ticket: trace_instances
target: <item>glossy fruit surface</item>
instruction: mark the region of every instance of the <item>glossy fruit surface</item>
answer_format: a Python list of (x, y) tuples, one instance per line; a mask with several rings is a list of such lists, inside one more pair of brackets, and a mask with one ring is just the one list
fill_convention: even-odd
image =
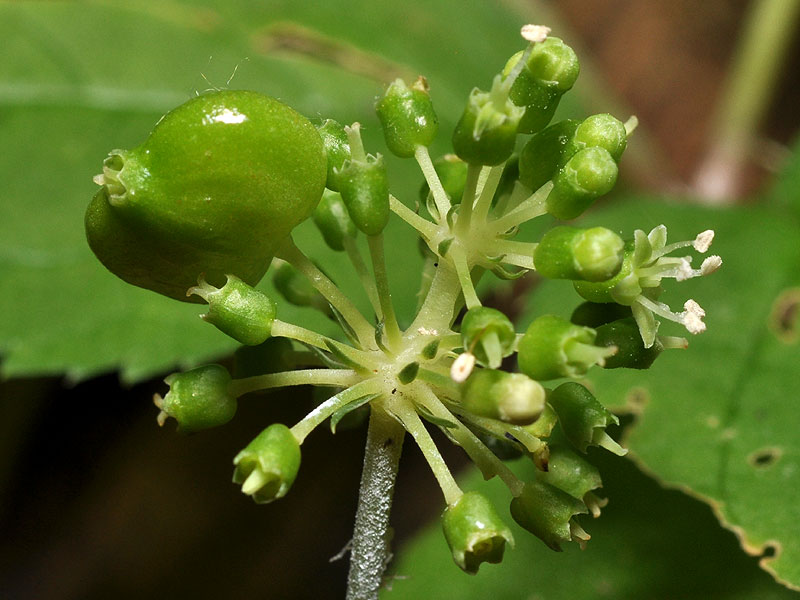
[(225, 90), (205, 94), (190, 100), (161, 118), (145, 143), (130, 151), (113, 150), (104, 163), (104, 173), (95, 180), (103, 186), (93, 199), (85, 216), (87, 235), (91, 248), (107, 268), (128, 282), (185, 301), (198, 301), (184, 295), (202, 273), (211, 284), (222, 285), (228, 272), (253, 285), (263, 277), (277, 245), (312, 212), (322, 194), (327, 174), (327, 162), (321, 138), (314, 126), (295, 110), (268, 96), (254, 92)]

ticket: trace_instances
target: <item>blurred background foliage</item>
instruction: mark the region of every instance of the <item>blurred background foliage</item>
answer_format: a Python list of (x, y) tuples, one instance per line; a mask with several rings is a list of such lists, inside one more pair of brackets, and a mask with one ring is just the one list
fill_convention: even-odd
[[(198, 310), (126, 285), (102, 269), (85, 245), (81, 220), (103, 157), (112, 148), (138, 145), (161, 114), (198, 92), (213, 87), (249, 88), (276, 96), (311, 117), (363, 122), (368, 149), (384, 150), (371, 102), (391, 78), (427, 75), (442, 128), (433, 153), (443, 152), (467, 94), (474, 85), (484, 86), (520, 45), (516, 33), (524, 22), (545, 22), (579, 52), (583, 75), (561, 108), (561, 117), (601, 112), (638, 115), (641, 123), (623, 163), (621, 188), (587, 218), (626, 231), (666, 223), (674, 240), (714, 226), (725, 265), (719, 275), (669, 292), (676, 308), (689, 294), (709, 310), (709, 331), (685, 353), (669, 353), (649, 373), (602, 373), (591, 381), (603, 401), (628, 415), (626, 436), (634, 461), (591, 455), (601, 466), (610, 503), (600, 520), (583, 523), (594, 537), (586, 550), (555, 554), (522, 532), (503, 565), (485, 567), (476, 579), (462, 574), (452, 563), (437, 524), (413, 542), (412, 535), (437, 518), (444, 506), (434, 480), (410, 443), (401, 469), (394, 512), (398, 578), (384, 597), (478, 598), (781, 598), (795, 595), (757, 566), (760, 559), (783, 581), (800, 586), (800, 490), (798, 300), (800, 285), (800, 162), (788, 150), (798, 129), (800, 55), (792, 0), (637, 1), (629, 0), (493, 1), (429, 0), (422, 2), (234, 0), (0, 1), (0, 30), (4, 39), (0, 69), (0, 494), (0, 598), (334, 598), (343, 596), (347, 560), (328, 562), (347, 542), (352, 527), (364, 431), (318, 432), (304, 446), (303, 467), (289, 498), (258, 508), (229, 483), (232, 456), (267, 423), (299, 420), (311, 405), (310, 393), (257, 395), (241, 402), (239, 416), (225, 428), (186, 438), (156, 427), (150, 399), (170, 371), (211, 360), (227, 363), (235, 345), (197, 319)], [(759, 100), (745, 118), (730, 118), (732, 78), (741, 59), (742, 34), (759, 22), (758, 11), (774, 10), (756, 41), (786, 38), (783, 48), (760, 58)], [(533, 278), (483, 289), (489, 303), (515, 315), (524, 326), (537, 314), (578, 304), (568, 285), (541, 285)], [(389, 231), (389, 256), (392, 285), (401, 318), (411, 316), (419, 272), (413, 236), (399, 224)], [(341, 261), (332, 263), (312, 228), (304, 226), (297, 236), (299, 245), (324, 263), (341, 286), (356, 289), (356, 279)], [(422, 179), (408, 161), (390, 161), (395, 194), (412, 204)], [(281, 305), (281, 318), (325, 325), (318, 317)], [(452, 466), (466, 464), (461, 452), (440, 444)]]

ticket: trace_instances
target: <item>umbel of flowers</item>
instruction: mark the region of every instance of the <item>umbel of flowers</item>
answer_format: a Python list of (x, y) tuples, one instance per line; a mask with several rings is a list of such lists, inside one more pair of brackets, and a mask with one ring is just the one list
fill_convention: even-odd
[[(508, 488), (512, 518), (554, 550), (573, 540), (582, 545), (590, 538), (575, 517), (587, 512), (597, 517), (605, 501), (594, 494), (602, 480), (584, 454), (594, 444), (621, 456), (626, 452), (605, 431), (618, 420), (579, 380), (592, 368), (648, 368), (665, 348), (686, 348), (686, 339), (658, 335), (659, 318), (681, 323), (691, 335), (704, 331), (703, 309), (691, 299), (677, 313), (659, 300), (665, 281), (708, 275), (722, 264), (718, 256), (708, 256), (696, 270), (681, 249), (707, 253), (714, 233), (704, 230), (692, 241), (668, 243), (666, 226), (634, 231), (627, 240), (605, 227), (582, 228), (569, 223), (615, 186), (620, 161), (636, 122), (602, 114), (550, 123), (560, 99), (575, 83), (580, 66), (572, 49), (539, 25), (521, 29), (527, 46), (509, 59), (486, 91), (475, 87), (452, 134), (452, 153), (432, 159), (427, 148), (440, 132), (426, 79), (392, 82), (375, 105), (390, 152), (417, 162), (424, 178), (420, 201), (391, 194), (383, 155), (364, 149), (358, 122), (347, 126), (329, 119), (316, 126), (282, 103), (251, 91), (215, 91), (198, 96), (164, 116), (144, 143), (131, 151), (113, 150), (95, 180), (101, 187), (85, 215), (88, 240), (101, 262), (126, 281), (181, 300), (209, 304), (204, 319), (245, 346), (236, 356), (247, 376), (234, 378), (220, 365), (203, 366), (167, 377), (168, 393), (155, 397), (159, 423), (174, 417), (180, 431), (191, 432), (222, 425), (234, 417), (239, 397), (258, 390), (310, 384), (327, 390), (326, 399), (295, 425), (270, 424), (234, 458), (234, 481), (259, 504), (286, 496), (300, 469), (302, 442), (325, 421), (333, 429), (369, 414), (370, 424), (350, 580), (351, 597), (372, 597), (385, 565), (386, 525), (394, 477), (405, 432), (420, 447), (444, 496), (443, 530), (457, 566), (472, 574), (484, 562), (499, 563), (513, 535), (487, 498), (474, 491), (463, 491), (450, 473), (428, 429), (437, 428), (467, 453), (486, 479), (499, 477)], [(482, 276), (516, 279), (530, 271), (571, 282), (583, 302), (570, 314), (540, 316), (521, 333), (502, 312), (482, 305), (474, 287)], [(393, 214), (418, 233), (425, 258), (417, 313), (411, 322), (397, 322), (384, 257), (383, 232)], [(363, 315), (352, 301), (292, 240), (292, 228), (310, 216), (331, 251), (347, 254), (374, 313)], [(319, 309), (342, 328), (335, 339), (279, 319), (281, 301)], [(521, 224), (547, 214), (561, 220), (536, 243), (514, 240)], [(525, 457), (536, 465), (537, 477), (523, 482), (505, 464), (510, 457)], [(281, 298), (269, 298), (253, 287), (271, 266)], [(384, 510), (383, 525), (364, 525), (366, 512)], [(517, 363), (519, 373), (502, 369)]]

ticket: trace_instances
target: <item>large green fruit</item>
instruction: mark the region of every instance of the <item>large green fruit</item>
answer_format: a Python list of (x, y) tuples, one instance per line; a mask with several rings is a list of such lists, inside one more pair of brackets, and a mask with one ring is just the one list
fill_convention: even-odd
[(310, 215), (320, 199), (326, 182), (327, 162), (322, 141), (315, 127), (295, 110), (270, 97), (250, 91), (218, 91), (195, 97), (161, 118), (144, 144), (130, 151), (114, 150), (104, 162), (103, 174), (95, 179), (102, 187), (90, 203), (85, 220), (88, 242), (95, 254), (108, 269), (129, 283), (184, 301), (201, 301), (196, 295), (187, 299), (186, 292), (202, 273), (207, 281), (220, 287), (229, 273), (254, 286), (266, 272), (275, 250), (292, 229)]

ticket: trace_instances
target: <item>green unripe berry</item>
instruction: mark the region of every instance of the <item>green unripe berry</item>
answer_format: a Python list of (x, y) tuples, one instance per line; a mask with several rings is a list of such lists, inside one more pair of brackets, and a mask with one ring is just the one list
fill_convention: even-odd
[(551, 444), (548, 459), (548, 471), (536, 471), (536, 478), (540, 481), (547, 483), (566, 492), (576, 499), (583, 500), (585, 496), (602, 485), (601, 477), (597, 468), (581, 456), (561, 445), (555, 445)]
[(286, 495), (294, 481), (299, 470), (301, 455), (299, 443), (289, 428), (281, 424), (273, 424), (266, 428), (243, 450), (234, 459), (235, 468), (232, 482), (242, 485), (242, 492), (252, 497), (255, 502), (261, 504), (271, 502)]
[(337, 169), (341, 169), (345, 161), (351, 159), (351, 152), (348, 137), (343, 125), (332, 119), (327, 119), (317, 128), (320, 135), (326, 152), (327, 160), (327, 172), (326, 187), (331, 190), (335, 191), (339, 191)]
[(547, 182), (555, 177), (559, 169), (566, 161), (565, 152), (574, 133), (580, 122), (576, 120), (565, 120), (553, 124), (533, 135), (528, 141), (521, 151), (519, 162), (520, 181), (531, 190), (535, 191)]
[(492, 92), (487, 93), (475, 88), (471, 92), (465, 109), (453, 133), (452, 142), (455, 153), (466, 163), (492, 166), (501, 164), (511, 156), (515, 145), (518, 125), (525, 109), (516, 106), (506, 98), (498, 98), (495, 88), (500, 87), (497, 79)]
[(275, 99), (254, 92), (224, 90), (195, 97), (163, 117), (143, 144), (132, 150), (114, 150), (104, 164), (104, 173), (95, 179), (102, 187), (87, 209), (85, 224), (89, 244), (102, 263), (111, 271), (129, 283), (187, 302), (186, 292), (202, 273), (211, 284), (221, 285), (226, 274), (233, 274), (254, 286), (266, 271), (275, 250), (293, 228), (309, 216), (320, 198), (325, 181), (326, 159), (322, 141), (316, 129), (305, 117)]
[[(574, 281), (573, 286), (580, 296), (593, 303), (617, 303), (628, 306), (633, 303), (641, 292), (641, 288), (638, 285), (638, 279), (629, 277), (633, 271), (633, 265), (632, 261), (634, 249), (633, 242), (627, 242), (623, 251), (623, 260), (622, 265), (618, 273), (608, 280), (599, 282)], [(631, 288), (629, 279), (634, 279), (634, 287)], [(626, 285), (620, 285), (624, 280), (626, 281)]]
[(534, 480), (525, 483), (522, 493), (512, 500), (510, 507), (512, 517), (518, 524), (538, 537), (549, 547), (556, 551), (561, 551), (561, 544), (571, 541), (575, 537), (582, 541), (589, 538), (573, 520), (573, 516), (588, 512), (584, 503), (560, 489), (546, 483)]
[(494, 369), (500, 366), (501, 359), (510, 354), (516, 339), (516, 333), (513, 325), (506, 315), (499, 311), (488, 307), (479, 306), (471, 309), (463, 316), (461, 327), (462, 346), (475, 355), (480, 362)]
[(191, 433), (225, 424), (234, 417), (237, 407), (237, 398), (231, 394), (229, 388), (231, 378), (227, 370), (220, 365), (214, 364), (197, 367), (186, 372), (172, 374), (164, 380), (170, 387), (169, 392), (162, 398), (156, 394), (154, 402), (161, 411), (157, 420), (161, 426), (169, 416), (178, 421), (178, 431), (182, 433)]
[(622, 265), (624, 242), (617, 234), (603, 227), (583, 229), (566, 226), (558, 226), (547, 232), (535, 249), (533, 257), (537, 272), (548, 278), (595, 281), (605, 281), (618, 273)]
[[(551, 37), (534, 45), (526, 64), (511, 87), (510, 97), (516, 105), (527, 108), (519, 124), (519, 133), (532, 133), (545, 128), (552, 118), (559, 103), (561, 96), (573, 86), (580, 72), (579, 62), (574, 51), (559, 38)], [(523, 55), (521, 51), (510, 58), (503, 70), (504, 77), (508, 75)]]
[(509, 528), (504, 524), (489, 500), (481, 494), (473, 491), (465, 493), (452, 505), (447, 507), (442, 517), (442, 524), (445, 537), (456, 564), (467, 573), (476, 574), (482, 562), (498, 563), (502, 560), (506, 543), (513, 545), (513, 537)]
[(276, 317), (277, 307), (271, 299), (233, 275), (228, 275), (226, 284), (218, 289), (201, 279), (198, 285), (188, 290), (187, 295), (194, 294), (203, 298), (209, 305), (209, 311), (200, 317), (240, 343), (247, 345), (258, 345), (270, 337), (272, 325)]
[(593, 345), (596, 335), (594, 330), (573, 324), (555, 315), (545, 315), (536, 319), (529, 327), (519, 344), (518, 351), (519, 368), (522, 372), (535, 379), (541, 381), (565, 377), (579, 377), (584, 375), (592, 365), (601, 363), (606, 355), (613, 353), (612, 349), (598, 348)]
[(651, 347), (645, 348), (639, 328), (635, 320), (631, 317), (606, 324), (597, 328), (597, 336), (595, 343), (599, 346), (613, 346), (617, 347), (617, 353), (606, 360), (603, 367), (608, 369), (619, 368), (648, 369), (663, 350), (663, 344), (656, 338)]
[(576, 152), (584, 148), (598, 147), (607, 150), (614, 160), (618, 163), (627, 145), (627, 134), (624, 124), (610, 114), (597, 114), (586, 118), (576, 129), (571, 142), (572, 152)]
[(348, 212), (341, 195), (328, 189), (323, 194), (322, 198), (312, 214), (313, 221), (321, 233), (327, 245), (334, 251), (341, 251), (345, 249), (344, 242), (345, 238), (355, 238), (358, 231)]
[(547, 211), (558, 219), (566, 220), (575, 218), (584, 212), (595, 199), (609, 192), (616, 182), (618, 167), (610, 153), (603, 148), (593, 147), (578, 151), (559, 171), (553, 181), (554, 186), (546, 201)]
[[(468, 165), (454, 154), (446, 154), (432, 161), (435, 170), (439, 178), (443, 188), (452, 204), (457, 204), (461, 202), (466, 183), (467, 171)], [(420, 198), (421, 202), (425, 202), (430, 191), (426, 181), (420, 188)]]
[(369, 155), (363, 160), (352, 159), (345, 162), (342, 168), (336, 171), (339, 178), (339, 190), (346, 206), (351, 219), (358, 229), (367, 235), (376, 235), (382, 232), (388, 222), (390, 213), (388, 177), (383, 158), (379, 153), (377, 156)]
[(479, 369), (474, 371), (462, 386), (462, 407), (475, 414), (519, 425), (526, 425), (536, 420), (544, 409), (546, 392), (540, 384), (521, 373), (513, 373), (492, 369)]
[(402, 79), (396, 79), (389, 87), (376, 104), (376, 112), (382, 125), (385, 141), (391, 152), (402, 158), (413, 157), (417, 146), (429, 146), (436, 136), (438, 129), (438, 120), (429, 95), (429, 88), (425, 77), (419, 77), (409, 88)]
[(561, 428), (565, 436), (574, 447), (585, 453), (589, 445), (601, 445), (614, 452), (620, 454), (626, 453), (604, 432), (606, 427), (619, 422), (616, 416), (605, 408), (584, 386), (575, 382), (567, 382), (557, 387), (548, 397), (548, 401), (557, 414)]

